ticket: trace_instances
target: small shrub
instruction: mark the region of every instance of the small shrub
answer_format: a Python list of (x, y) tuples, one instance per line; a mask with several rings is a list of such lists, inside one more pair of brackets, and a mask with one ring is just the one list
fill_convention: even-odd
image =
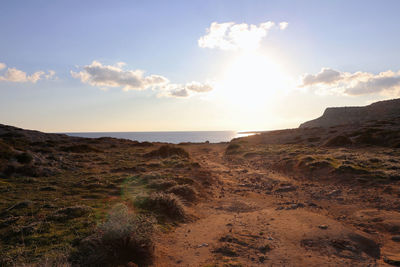
[(348, 146), (349, 146), (353, 144), (353, 143), (349, 138), (345, 136), (340, 135), (335, 137), (334, 137), (328, 140), (324, 145), (324, 146), (329, 147)]
[(61, 147), (61, 150), (65, 152), (80, 153), (98, 152), (102, 152), (100, 150), (92, 146), (84, 144), (80, 145), (73, 145), (69, 146)]
[(6, 165), (2, 172), (5, 176), (9, 177), (18, 175), (22, 176), (33, 177), (45, 176), (46, 174), (43, 170), (42, 168), (36, 166), (28, 165), (24, 165), (20, 166), (13, 164), (8, 164), (10, 165)]
[(306, 141), (311, 142), (315, 142), (320, 141), (321, 137), (310, 137), (306, 139), (308, 140)]
[(172, 193), (180, 197), (185, 200), (189, 201), (193, 201), (196, 200), (197, 196), (197, 192), (192, 186), (185, 184), (181, 185), (176, 185), (172, 187), (167, 190), (167, 193)]
[(53, 216), (54, 219), (60, 220), (62, 221), (76, 218), (84, 216), (89, 214), (92, 212), (92, 208), (88, 206), (84, 205), (75, 205), (77, 206), (73, 206), (62, 208), (56, 211), (54, 215)]
[(4, 171), (3, 172), (5, 175), (9, 177), (13, 175), (18, 175), (32, 177), (46, 176), (46, 174), (42, 168), (36, 166), (28, 165), (17, 166), (15, 165), (8, 165)]
[(134, 141), (131, 145), (131, 146), (138, 147), (149, 147), (154, 145), (155, 144), (146, 141), (142, 142)]
[(381, 140), (380, 140), (373, 135), (372, 133), (366, 132), (361, 134), (355, 138), (355, 142), (358, 144), (375, 145), (380, 145), (382, 144)]
[(3, 172), (5, 176), (9, 177), (16, 173), (17, 168), (13, 165), (8, 165), (4, 168)]
[(94, 234), (81, 241), (77, 255), (74, 256), (82, 266), (118, 266), (133, 262), (141, 266), (146, 266), (150, 263), (153, 256), (154, 248), (152, 237), (154, 221), (150, 218), (139, 215), (134, 215), (130, 213), (126, 205), (122, 204), (116, 204), (112, 209), (106, 221), (98, 226)]
[(189, 158), (189, 153), (182, 148), (168, 145), (164, 145), (159, 148), (160, 149), (154, 150), (146, 154), (145, 153), (145, 157), (156, 157), (165, 158), (173, 156), (177, 156), (185, 158)]
[(146, 173), (142, 175), (141, 174), (141, 179), (146, 183), (148, 183), (154, 180), (157, 180), (162, 179), (162, 175), (160, 173), (154, 172), (149, 172), (151, 173)]
[(230, 150), (235, 150), (240, 148), (240, 145), (236, 143), (233, 143), (229, 144), (227, 148), (225, 149), (229, 151)]
[(169, 179), (158, 179), (156, 180), (151, 181), (148, 185), (150, 188), (154, 188), (160, 190), (164, 190), (174, 186), (178, 184), (174, 181)]
[(24, 152), (25, 153), (18, 154), (16, 157), (17, 161), (22, 164), (28, 164), (32, 162), (33, 161), (33, 157), (30, 153)]
[(236, 143), (230, 143), (226, 149), (225, 153), (228, 155), (237, 153), (240, 148), (240, 145)]
[(143, 197), (137, 197), (134, 202), (135, 205), (140, 208), (157, 213), (157, 214), (165, 216), (171, 219), (181, 220), (185, 218), (185, 213), (182, 202), (177, 196), (173, 194), (159, 193), (154, 193), (149, 196)]
[(317, 160), (319, 161), (312, 162), (308, 164), (307, 165), (310, 170), (317, 170), (327, 168), (332, 168), (332, 166), (330, 162), (325, 160)]
[(8, 160), (12, 158), (14, 154), (14, 153), (11, 147), (0, 140), (0, 159), (4, 159)]

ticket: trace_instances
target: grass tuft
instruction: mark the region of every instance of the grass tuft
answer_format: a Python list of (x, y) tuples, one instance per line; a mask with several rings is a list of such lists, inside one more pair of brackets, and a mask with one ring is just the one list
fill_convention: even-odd
[(195, 188), (191, 186), (186, 184), (181, 184), (183, 185), (177, 185), (173, 186), (166, 191), (168, 193), (172, 193), (180, 197), (185, 200), (189, 201), (190, 202), (195, 201), (197, 197), (197, 192)]
[(105, 222), (98, 226), (95, 233), (81, 241), (78, 252), (74, 256), (76, 261), (83, 266), (118, 266), (126, 264), (130, 262), (136, 263), (140, 266), (150, 264), (152, 259), (154, 250), (152, 238), (154, 220), (144, 216), (131, 214), (127, 206), (123, 204), (116, 204), (112, 209)]
[(165, 190), (172, 187), (176, 186), (177, 184), (174, 180), (168, 179), (162, 178), (164, 179), (158, 179), (151, 181), (148, 185), (148, 187), (153, 188), (159, 190)]
[(145, 153), (145, 157), (151, 158), (153, 157), (168, 158), (166, 157), (176, 156), (185, 158), (189, 158), (189, 153), (185, 150), (182, 148), (169, 145), (164, 145), (159, 148), (160, 149), (154, 150), (146, 154)]
[(163, 193), (154, 193), (149, 196), (141, 197), (136, 197), (134, 202), (135, 206), (148, 211), (155, 212), (155, 213), (166, 217), (170, 219), (177, 220), (182, 220), (185, 218), (185, 214), (184, 207), (181, 201), (177, 196), (173, 194)]

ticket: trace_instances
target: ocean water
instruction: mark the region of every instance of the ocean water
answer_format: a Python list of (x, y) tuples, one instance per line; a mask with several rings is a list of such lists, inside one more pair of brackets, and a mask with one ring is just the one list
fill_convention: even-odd
[(110, 137), (127, 139), (134, 140), (141, 142), (145, 141), (152, 142), (164, 142), (177, 144), (183, 142), (192, 142), (196, 143), (209, 141), (211, 143), (228, 142), (234, 138), (247, 136), (251, 134), (242, 134), (235, 131), (178, 131), (174, 132), (170, 131), (168, 132), (92, 132), (70, 133), (64, 133), (70, 136), (83, 137), (93, 138), (106, 137)]

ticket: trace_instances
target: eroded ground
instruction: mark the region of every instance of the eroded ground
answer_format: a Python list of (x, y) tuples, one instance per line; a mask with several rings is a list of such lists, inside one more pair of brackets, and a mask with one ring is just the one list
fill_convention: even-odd
[[(316, 174), (309, 170), (296, 175), (273, 171), (281, 167), (277, 158), (287, 156), (293, 148), (288, 146), (285, 153), (272, 153), (273, 150), (285, 151), (282, 146), (276, 147), (269, 145), (262, 147), (241, 143), (241, 152), (225, 154), (226, 146), (218, 145), (193, 147), (190, 151), (194, 158), (213, 172), (220, 182), (215, 187), (212, 198), (197, 206), (198, 220), (193, 223), (181, 225), (173, 232), (161, 236), (157, 248), (157, 266), (383, 266), (399, 260), (400, 248), (398, 241), (394, 241), (400, 230), (399, 195), (399, 183), (391, 180), (383, 181), (347, 181), (326, 179), (338, 176), (330, 174), (331, 169), (316, 170)], [(353, 160), (353, 164), (360, 163), (358, 159), (351, 155), (363, 152), (351, 150), (348, 154), (333, 149), (326, 152), (324, 156), (329, 158), (336, 154)], [(309, 156), (320, 157), (312, 149)], [(294, 148), (299, 154), (305, 153), (299, 148)], [(397, 161), (398, 154), (390, 158)], [(277, 164), (274, 169), (272, 163)], [(384, 157), (378, 156), (383, 161)]]
[(0, 266), (20, 266), (28, 262), (40, 266), (67, 266), (80, 264), (84, 266), (164, 266), (371, 266), (400, 265), (400, 239), (400, 153), (397, 148), (388, 146), (327, 146), (305, 143), (275, 144), (257, 142), (258, 137), (235, 140), (228, 144), (183, 144), (172, 146), (106, 138), (86, 139), (38, 133), (3, 127), (0, 132), (0, 192)]

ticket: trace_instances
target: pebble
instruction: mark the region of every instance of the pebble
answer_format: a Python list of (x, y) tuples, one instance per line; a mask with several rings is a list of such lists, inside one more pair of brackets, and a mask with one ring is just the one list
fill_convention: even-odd
[(207, 247), (210, 245), (208, 243), (204, 243), (197, 246), (199, 248), (203, 247)]
[(328, 229), (328, 225), (319, 225), (318, 227), (321, 229), (325, 230)]

